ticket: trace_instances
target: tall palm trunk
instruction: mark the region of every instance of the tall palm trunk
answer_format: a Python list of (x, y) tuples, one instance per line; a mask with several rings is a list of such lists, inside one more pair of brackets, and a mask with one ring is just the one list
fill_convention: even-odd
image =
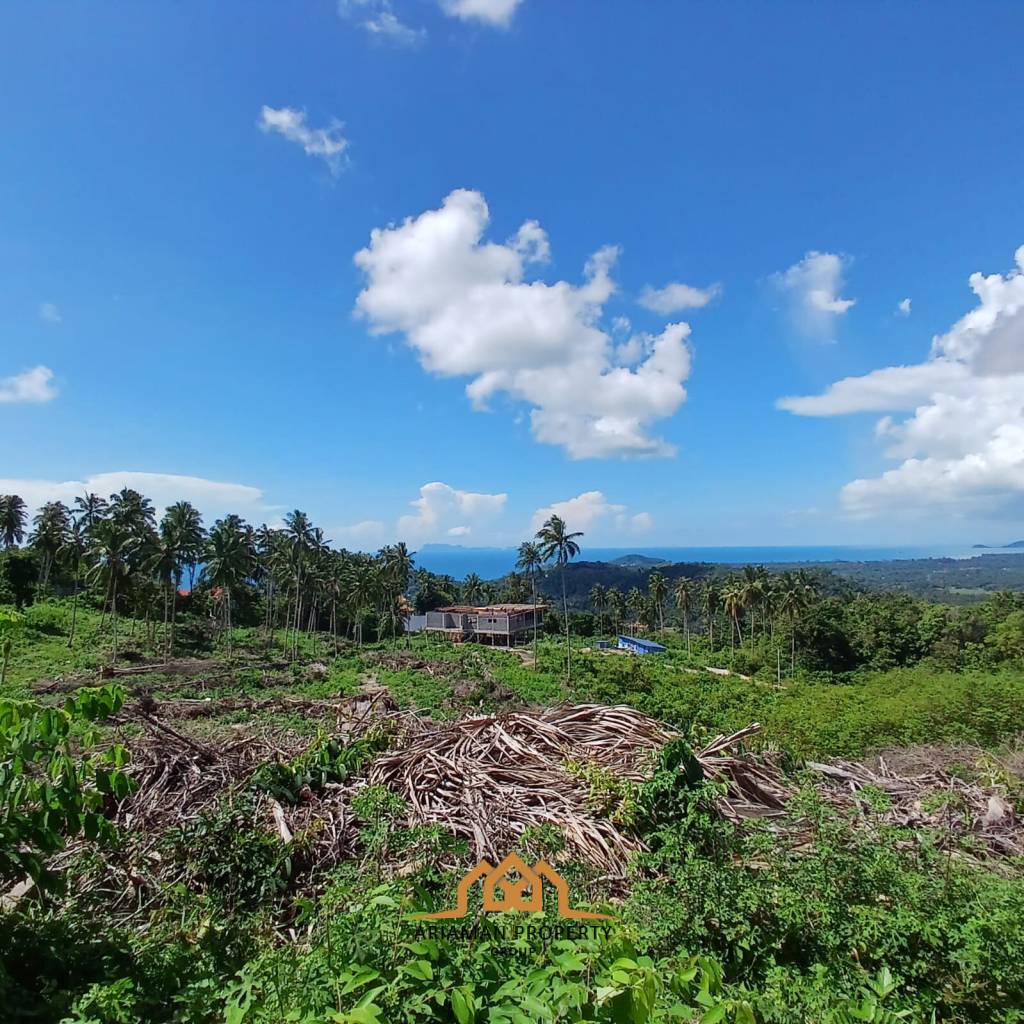
[(229, 585), (225, 589), (225, 599), (226, 603), (225, 610), (225, 615), (228, 643), (229, 654), (233, 649), (231, 610), (232, 599), (231, 598), (231, 591)]
[(111, 609), (113, 637), (112, 667), (116, 666), (117, 654), (117, 625), (118, 621), (117, 602), (117, 591), (116, 574), (112, 574), (111, 587), (112, 592)]
[(77, 612), (79, 597), (79, 572), (80, 566), (78, 561), (76, 561), (75, 570), (75, 585), (73, 601), (73, 608), (72, 621), (69, 635), (68, 646), (69, 650), (74, 648), (73, 647), (77, 618)]
[(176, 636), (176, 612), (178, 595), (181, 581), (180, 574), (176, 574), (174, 582), (174, 587), (171, 598), (171, 621), (170, 632), (169, 655), (173, 658)]
[(536, 573), (535, 569), (531, 574), (533, 613), (533, 646), (534, 668), (536, 672), (538, 669), (537, 655), (538, 637), (537, 604)]
[(165, 665), (169, 659), (169, 643), (170, 641), (169, 632), (168, 586), (166, 582), (163, 587), (163, 633), (164, 661)]
[(560, 568), (561, 583), (563, 602), (563, 611), (566, 639), (566, 679), (567, 683), (571, 682), (571, 646), (569, 622), (568, 615), (565, 576), (565, 566), (563, 562)]

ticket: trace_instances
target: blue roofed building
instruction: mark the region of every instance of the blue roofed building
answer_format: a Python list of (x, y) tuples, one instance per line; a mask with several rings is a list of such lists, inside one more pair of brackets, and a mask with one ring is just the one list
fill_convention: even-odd
[(668, 648), (656, 642), (630, 636), (619, 635), (618, 640), (618, 648), (622, 650), (626, 650), (639, 655), (643, 655), (655, 653), (665, 652)]

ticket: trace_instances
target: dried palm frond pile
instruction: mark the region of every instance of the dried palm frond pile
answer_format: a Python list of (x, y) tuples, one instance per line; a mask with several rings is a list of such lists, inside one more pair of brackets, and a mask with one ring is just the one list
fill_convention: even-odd
[(193, 819), (214, 806), (231, 789), (245, 784), (260, 768), (269, 763), (286, 762), (304, 752), (310, 746), (310, 737), (267, 730), (240, 729), (238, 740), (214, 746), (171, 726), (167, 721), (239, 709), (293, 711), (324, 716), (324, 724), (340, 739), (359, 736), (372, 724), (396, 715), (396, 707), (385, 689), (334, 700), (308, 700), (284, 697), (265, 701), (223, 700), (214, 702), (173, 699), (156, 704), (147, 698), (126, 706), (119, 720), (141, 724), (147, 731), (130, 742), (131, 760), (128, 772), (136, 784), (134, 793), (118, 806), (117, 822), (132, 830), (153, 830), (169, 825), (178, 825)]
[(759, 732), (762, 726), (754, 723), (730, 735), (719, 735), (694, 755), (706, 778), (728, 784), (726, 793), (715, 802), (719, 812), (731, 820), (781, 816), (793, 791), (783, 781), (783, 775), (777, 754), (763, 751), (755, 753), (742, 750), (743, 741)]
[(837, 805), (852, 808), (879, 823), (927, 831), (941, 848), (964, 851), (966, 838), (975, 840), (977, 852), (1006, 857), (1024, 857), (1024, 824), (999, 786), (983, 786), (968, 782), (938, 766), (913, 776), (902, 776), (891, 769), (881, 757), (875, 772), (862, 764), (838, 761), (827, 764), (809, 762), (807, 767), (822, 775), (825, 781), (818, 788), (825, 797)]
[(644, 764), (672, 735), (654, 720), (630, 708), (582, 705), (549, 709), (541, 712), (467, 718), (451, 723), (426, 727), (399, 749), (376, 760), (368, 781), (387, 786), (404, 797), (410, 806), (410, 823), (441, 823), (469, 842), (477, 858), (499, 858), (515, 847), (530, 826), (554, 825), (562, 831), (569, 856), (613, 874), (621, 874), (629, 854), (641, 846), (590, 806), (590, 784), (566, 768), (569, 761), (594, 764), (612, 770), (619, 779), (640, 781)]
[[(632, 784), (640, 783), (654, 772), (658, 754), (678, 734), (631, 707), (585, 704), (437, 722), (397, 708), (385, 687), (373, 686), (352, 697), (330, 699), (230, 697), (233, 710), (289, 710), (323, 717), (325, 727), (339, 743), (357, 740), (373, 728), (391, 735), (390, 748), (343, 781), (302, 786), (287, 796), (255, 780), (264, 767), (302, 763), (311, 739), (254, 722), (236, 726), (238, 738), (215, 745), (187, 732), (189, 720), (206, 715), (208, 701), (173, 699), (158, 704), (146, 697), (126, 707), (119, 718), (145, 730), (129, 741), (134, 792), (112, 810), (131, 838), (122, 855), (110, 859), (104, 884), (122, 894), (126, 909), (134, 905), (132, 891), (181, 868), (159, 861), (159, 836), (202, 818), (244, 792), (252, 827), (289, 844), (301, 836), (303, 870), (311, 881), (343, 859), (362, 856), (362, 823), (352, 811), (354, 795), (367, 785), (381, 785), (404, 798), (408, 809), (396, 826), (438, 825), (467, 842), (472, 858), (496, 861), (523, 845), (524, 833), (536, 826), (553, 826), (566, 844), (561, 858), (590, 865), (610, 878), (623, 878), (631, 855), (644, 847), (622, 810)], [(859, 816), (866, 826), (904, 825), (959, 853), (976, 838), (976, 852), (996, 857), (1024, 856), (1024, 827), (1000, 787), (970, 784), (938, 767), (902, 777), (881, 761), (876, 770), (852, 763), (810, 764), (821, 796)], [(729, 820), (772, 818), (782, 839), (799, 847), (807, 824), (784, 816), (794, 788), (775, 753), (746, 747), (761, 728), (756, 723), (729, 735), (719, 735), (693, 755), (705, 778), (725, 784), (715, 806)]]

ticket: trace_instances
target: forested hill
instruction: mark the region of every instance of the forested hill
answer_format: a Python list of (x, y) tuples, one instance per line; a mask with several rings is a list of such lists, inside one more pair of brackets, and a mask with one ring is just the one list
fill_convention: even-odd
[[(818, 576), (824, 593), (837, 593), (847, 590), (901, 590), (922, 598), (951, 603), (970, 603), (1002, 590), (1024, 590), (1024, 558), (1023, 554), (987, 554), (965, 559), (940, 558), (861, 562), (781, 563), (766, 566), (771, 574), (805, 568)], [(567, 566), (566, 586), (569, 603), (576, 607), (586, 607), (591, 588), (596, 584), (626, 592), (635, 586), (646, 591), (650, 573), (657, 571), (670, 582), (682, 576), (697, 580), (729, 575), (737, 566), (690, 562), (641, 565), (628, 558), (614, 562), (574, 561)], [(548, 570), (539, 583), (540, 592), (553, 599), (561, 597), (561, 584), (557, 572)]]
[[(566, 590), (569, 603), (576, 607), (588, 606), (590, 590), (597, 584), (625, 593), (634, 587), (646, 591), (651, 572), (659, 572), (671, 582), (681, 576), (701, 580), (708, 578), (726, 567), (709, 563), (662, 563), (655, 566), (638, 566), (616, 562), (606, 562), (581, 560), (568, 563), (565, 575)], [(561, 579), (556, 569), (545, 572), (538, 582), (538, 590), (547, 597), (561, 599)]]

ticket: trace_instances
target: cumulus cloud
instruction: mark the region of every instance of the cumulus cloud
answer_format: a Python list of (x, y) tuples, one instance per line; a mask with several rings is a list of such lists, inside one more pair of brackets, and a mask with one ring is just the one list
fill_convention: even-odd
[(46, 366), (40, 365), (26, 371), (0, 379), (0, 403), (43, 403), (53, 400), (58, 394), (53, 382), (53, 371)]
[(910, 412), (903, 420), (887, 414), (876, 423), (875, 436), (886, 445), (885, 455), (902, 462), (877, 478), (853, 480), (844, 487), (840, 497), (846, 508), (856, 516), (941, 510), (953, 514), (1019, 511), (1024, 507), (1024, 245), (1015, 254), (1016, 268), (1005, 274), (971, 274), (968, 284), (979, 302), (946, 333), (933, 338), (929, 358), (920, 364), (885, 368), (836, 382), (821, 395), (782, 399), (778, 406), (801, 415), (826, 416), (862, 412)]
[(521, 0), (440, 0), (441, 8), (446, 14), (464, 20), (471, 20), (502, 28), (508, 27)]
[(333, 119), (326, 128), (314, 128), (308, 124), (306, 112), (289, 107), (275, 108), (265, 105), (261, 109), (259, 128), (266, 133), (276, 133), (301, 146), (306, 154), (323, 160), (332, 176), (340, 174), (344, 166), (348, 140), (342, 135), (343, 123)]
[(191, 501), (209, 519), (232, 512), (252, 518), (258, 517), (269, 509), (263, 503), (263, 492), (258, 488), (242, 484), (216, 481), (183, 475), (129, 471), (116, 471), (92, 475), (80, 480), (55, 481), (35, 479), (0, 479), (0, 493), (18, 493), (30, 508), (36, 508), (49, 501), (62, 501), (69, 504), (77, 497), (89, 492), (105, 497), (126, 487), (139, 491), (152, 500), (158, 512), (179, 500)]
[(911, 312), (912, 302), (911, 298), (905, 298), (899, 302), (897, 308), (898, 313), (903, 316), (909, 316)]
[(387, 529), (384, 523), (378, 520), (364, 520), (353, 524), (333, 527), (325, 533), (335, 545), (362, 550), (374, 550), (386, 542)]
[(674, 447), (649, 432), (653, 421), (673, 415), (687, 396), (683, 384), (690, 374), (689, 324), (673, 323), (635, 345), (635, 365), (624, 365), (609, 334), (598, 325), (603, 306), (615, 290), (611, 275), (618, 251), (605, 246), (587, 261), (582, 284), (527, 280), (527, 270), (549, 258), (549, 239), (537, 223), (529, 220), (506, 244), (483, 241), (490, 211), (480, 192), (456, 190), (438, 208), (372, 232), (369, 246), (356, 253), (355, 261), (368, 280), (356, 303), (356, 314), (366, 319), (374, 333), (401, 332), (427, 371), (438, 375), (471, 377), (465, 391), (476, 409), (486, 409), (490, 400), (501, 394), (530, 406), (531, 430), (538, 441), (563, 447), (572, 458), (671, 455)]
[(56, 325), (62, 324), (62, 316), (57, 306), (51, 302), (45, 302), (40, 304), (38, 312), (39, 319), (45, 323)]
[(473, 525), (491, 523), (501, 515), (505, 508), (509, 496), (505, 493), (493, 494), (473, 492), (456, 489), (442, 482), (431, 482), (420, 487), (420, 496), (410, 503), (416, 512), (399, 518), (397, 528), (399, 537), (415, 542), (434, 540), (442, 536), (463, 536), (469, 533)]
[(676, 282), (671, 282), (660, 289), (649, 285), (644, 288), (639, 299), (641, 305), (655, 312), (666, 315), (689, 309), (702, 308), (720, 293), (721, 285), (715, 284), (703, 289)]
[(840, 298), (839, 293), (843, 286), (844, 258), (836, 254), (811, 251), (799, 262), (772, 277), (773, 284), (787, 297), (793, 322), (797, 329), (808, 337), (820, 340), (831, 340), (835, 318), (846, 313), (855, 304), (855, 300)]
[(406, 24), (395, 14), (391, 0), (339, 0), (338, 11), (344, 17), (351, 18), (372, 37), (400, 46), (416, 46), (426, 38), (426, 31), (421, 28), (414, 28)]
[(654, 523), (650, 513), (642, 512), (631, 515), (625, 505), (610, 502), (601, 491), (593, 490), (538, 509), (533, 514), (530, 529), (535, 533), (552, 514), (563, 518), (571, 532), (592, 530), (637, 533), (647, 532)]

